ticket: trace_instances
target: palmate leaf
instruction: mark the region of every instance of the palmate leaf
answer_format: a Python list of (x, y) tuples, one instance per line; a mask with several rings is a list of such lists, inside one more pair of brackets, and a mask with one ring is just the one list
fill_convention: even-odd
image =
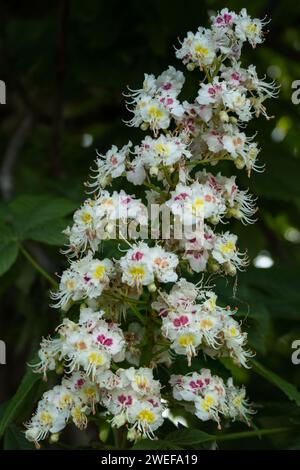
[(1, 217), (0, 224), (0, 276), (6, 272), (16, 261), (18, 253), (18, 243), (27, 240), (32, 240), (51, 245), (61, 246), (66, 242), (66, 238), (62, 232), (66, 227), (67, 223), (65, 217), (75, 209), (75, 205), (67, 199), (48, 196), (21, 196), (12, 201), (7, 207), (1, 207), (0, 213)]
[(48, 245), (59, 246), (63, 246), (66, 241), (66, 236), (62, 233), (66, 226), (66, 221), (63, 219), (55, 219), (48, 223), (44, 223), (36, 226), (30, 230), (26, 234), (27, 239), (43, 243)]
[[(31, 369), (28, 369), (17, 391), (8, 403), (1, 418), (0, 423), (0, 438), (2, 437), (5, 431), (9, 425), (15, 418), (20, 413), (24, 406), (28, 405), (27, 400), (29, 395), (32, 391), (35, 386), (40, 380), (40, 375), (33, 373)], [(32, 407), (30, 402), (28, 407), (28, 408)]]
[(209, 434), (198, 429), (179, 429), (167, 435), (166, 439), (162, 440), (161, 439), (154, 441), (146, 439), (139, 441), (133, 446), (132, 450), (181, 450), (189, 448), (196, 449), (203, 448), (202, 445), (209, 442), (214, 443), (214, 442), (231, 441), (243, 439), (260, 438), (264, 436), (270, 436), (276, 434), (286, 434), (297, 429), (294, 427), (277, 427), (279, 428), (259, 429), (230, 433)]
[(294, 401), (300, 407), (300, 393), (295, 386), (268, 369), (261, 364), (255, 360), (251, 360), (252, 365), (255, 372), (256, 372), (278, 388), (292, 401)]
[(197, 429), (180, 429), (170, 433), (167, 437), (168, 442), (182, 446), (183, 448), (206, 442), (215, 440), (215, 436), (208, 434), (207, 433)]
[(16, 242), (12, 240), (12, 241), (5, 243), (1, 244), (0, 247), (0, 276), (4, 274), (13, 265), (17, 258), (18, 254), (18, 246)]
[(43, 224), (64, 217), (74, 211), (76, 207), (75, 204), (64, 198), (58, 198), (51, 196), (29, 196), (23, 195), (14, 200), (9, 207), (14, 226), (16, 230), (19, 239), (26, 239), (28, 231), (32, 233), (34, 228), (39, 227)]
[(132, 448), (132, 450), (154, 450), (152, 451), (159, 450), (183, 450), (183, 447), (178, 445), (175, 443), (170, 442), (167, 440), (162, 440), (158, 439), (158, 440), (143, 439), (143, 440), (137, 442)]
[(20, 429), (16, 426), (16, 425), (12, 424), (6, 429), (6, 431), (4, 435), (4, 441), (3, 446), (4, 450), (32, 450), (34, 449), (34, 445), (25, 438), (24, 431)]

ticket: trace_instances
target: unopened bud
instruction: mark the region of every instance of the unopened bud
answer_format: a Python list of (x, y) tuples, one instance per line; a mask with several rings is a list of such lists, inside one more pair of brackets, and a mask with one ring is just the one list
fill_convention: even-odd
[(158, 175), (158, 171), (159, 171), (157, 167), (151, 167), (150, 170), (150, 175), (152, 176), (156, 176)]
[(127, 435), (127, 439), (130, 441), (136, 441), (141, 437), (139, 433), (138, 432), (135, 428), (132, 428), (128, 430)]
[(236, 274), (236, 269), (234, 265), (230, 262), (226, 262), (224, 265), (224, 269), (226, 273), (227, 274), (231, 276), (235, 276)]
[(209, 219), (210, 223), (214, 224), (215, 226), (219, 221), (219, 217), (217, 216), (211, 216)]
[(143, 122), (140, 127), (141, 129), (141, 130), (145, 131), (149, 128), (149, 124), (145, 122)]
[(111, 179), (110, 177), (106, 176), (105, 176), (101, 178), (100, 181), (100, 186), (104, 188), (110, 183)]
[(227, 122), (229, 121), (229, 117), (226, 111), (222, 111), (219, 113), (219, 117), (222, 122)]
[(61, 375), (65, 372), (64, 371), (63, 365), (60, 364), (56, 367), (55, 372), (56, 370), (56, 374)]
[(52, 435), (51, 433), (49, 440), (50, 444), (53, 444), (58, 442), (60, 437), (60, 434), (58, 433), (53, 433)]
[(110, 432), (110, 426), (107, 422), (103, 422), (102, 424), (101, 422), (101, 428), (100, 428), (98, 436), (99, 436), (99, 440), (105, 443), (107, 440), (109, 436)]
[(189, 71), (193, 71), (195, 68), (195, 64), (194, 63), (191, 63), (187, 64), (187, 70)]
[(149, 285), (148, 288), (149, 292), (155, 292), (157, 289), (156, 285), (154, 284), (156, 283), (153, 283)]
[(245, 167), (245, 163), (241, 157), (238, 157), (235, 161), (235, 165), (237, 169), (243, 169)]
[(212, 260), (209, 263), (209, 270), (214, 273), (219, 271), (220, 267), (220, 266), (216, 261)]

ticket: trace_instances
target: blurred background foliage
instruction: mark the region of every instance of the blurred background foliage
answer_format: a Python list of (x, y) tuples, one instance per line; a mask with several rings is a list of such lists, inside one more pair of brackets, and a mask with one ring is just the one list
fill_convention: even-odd
[[(126, 127), (121, 121), (129, 117), (122, 94), (128, 86), (139, 89), (145, 72), (158, 74), (170, 64), (180, 68), (181, 64), (174, 58), (174, 46), (187, 32), (207, 23), (208, 14), (225, 6), (237, 10), (246, 7), (252, 16), (271, 18), (265, 43), (256, 49), (245, 48), (243, 63), (255, 63), (259, 73), (277, 81), (281, 86), (279, 98), (269, 103), (269, 113), (275, 117), (267, 122), (264, 118), (253, 121), (249, 134), (258, 131), (257, 139), (262, 149), (259, 160), (267, 165), (264, 174), (254, 174), (249, 181), (245, 173), (239, 173), (239, 183), (259, 196), (259, 221), (253, 226), (235, 225), (231, 228), (239, 234), (241, 247), (248, 249), (252, 262), (250, 269), (228, 283), (222, 278), (217, 284), (222, 301), (239, 307), (239, 313), (249, 331), (250, 342), (257, 352), (257, 360), (276, 374), (275, 378), (254, 366), (252, 370), (239, 370), (224, 362), (224, 369), (229, 368), (237, 381), (247, 385), (249, 395), (259, 409), (254, 423), (261, 428), (284, 428), (300, 424), (300, 396), (294, 388), (288, 389), (286, 383), (278, 383), (278, 375), (300, 389), (300, 365), (293, 365), (291, 359), (293, 341), (300, 338), (300, 225), (300, 107), (291, 103), (292, 82), (300, 78), (300, 5), (291, 0), (271, 1), (218, 1), (140, 0), (36, 1), (22, 2), (0, 0), (0, 78), (6, 82), (7, 105), (0, 105), (1, 126), (0, 131), (0, 188), (2, 199), (0, 207), (0, 263), (1, 285), (0, 339), (5, 340), (7, 348), (7, 366), (0, 366), (0, 415), (17, 389), (25, 372), (26, 363), (35, 355), (41, 336), (49, 334), (59, 322), (58, 313), (49, 307), (49, 284), (28, 261), (28, 253), (51, 275), (61, 272), (67, 262), (58, 250), (63, 243), (61, 231), (67, 224), (72, 212), (84, 199), (84, 183), (95, 155), (95, 148), (104, 153), (112, 144), (123, 145), (130, 139), (137, 143), (143, 132)], [(300, 435), (293, 431), (271, 435), (220, 442), (220, 448), (300, 448)], [(4, 439), (4, 448), (28, 448), (20, 431), (20, 424), (28, 417), (41, 390), (33, 386), (25, 407), (11, 403), (12, 417)], [(189, 74), (185, 89), (185, 98), (192, 97), (197, 81), (195, 74)], [(229, 174), (236, 169), (225, 165), (217, 168)], [(85, 445), (85, 438), (80, 435), (75, 439), (79, 446)], [(246, 431), (245, 426), (233, 425), (231, 431)], [(196, 426), (203, 429), (198, 420)]]

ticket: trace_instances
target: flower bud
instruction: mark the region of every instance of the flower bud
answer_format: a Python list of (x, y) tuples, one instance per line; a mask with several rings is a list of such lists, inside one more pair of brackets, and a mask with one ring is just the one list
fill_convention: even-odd
[(58, 375), (62, 375), (64, 373), (64, 369), (62, 364), (58, 364), (55, 370), (55, 371)]
[(218, 272), (220, 269), (220, 264), (213, 260), (210, 260), (208, 266), (210, 271), (216, 273), (214, 272)]
[(136, 441), (140, 438), (140, 434), (136, 430), (135, 428), (132, 428), (128, 430), (127, 435), (127, 439), (130, 441)]
[(149, 128), (149, 124), (145, 122), (143, 122), (140, 127), (141, 129), (141, 130), (145, 131)]
[(154, 284), (156, 283), (153, 283), (149, 285), (148, 288), (149, 292), (155, 292), (157, 289), (156, 285)]
[(101, 178), (100, 181), (100, 186), (104, 188), (111, 182), (111, 178), (109, 176), (105, 176)]
[(229, 121), (229, 117), (226, 111), (222, 110), (224, 111), (220, 111), (219, 116), (220, 120), (223, 122), (227, 122)]
[(229, 118), (229, 122), (233, 124), (236, 124), (237, 122), (237, 118), (233, 116), (230, 116)]
[(194, 63), (191, 63), (187, 64), (187, 70), (189, 71), (193, 71), (195, 68), (195, 64)]
[(230, 262), (226, 262), (224, 265), (224, 269), (226, 273), (227, 274), (231, 276), (235, 276), (237, 271), (234, 265)]
[(217, 216), (213, 216), (209, 218), (209, 221), (213, 224), (215, 225), (218, 224), (219, 220), (219, 217)]
[(235, 165), (237, 169), (243, 169), (245, 167), (245, 163), (242, 158), (243, 157), (238, 157), (235, 161)]
[(52, 435), (51, 433), (49, 440), (50, 444), (53, 444), (58, 442), (60, 437), (60, 434), (58, 433), (53, 433)]
[(158, 171), (159, 171), (157, 167), (151, 167), (150, 170), (150, 175), (152, 176), (156, 176), (158, 175)]
[(110, 432), (110, 427), (109, 423), (105, 422), (101, 423), (101, 428), (100, 428), (98, 436), (99, 436), (99, 440), (105, 443), (107, 440), (109, 436)]

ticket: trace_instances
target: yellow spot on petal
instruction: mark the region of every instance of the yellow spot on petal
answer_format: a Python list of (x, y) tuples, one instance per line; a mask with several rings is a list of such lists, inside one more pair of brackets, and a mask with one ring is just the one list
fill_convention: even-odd
[(192, 209), (193, 213), (195, 213), (204, 206), (204, 199), (202, 198), (196, 198), (193, 203), (192, 205)]
[(229, 331), (231, 336), (234, 337), (237, 335), (237, 329), (233, 326), (231, 327), (230, 327)]
[(247, 32), (251, 34), (252, 33), (256, 33), (257, 31), (257, 25), (255, 23), (252, 23), (248, 24), (246, 28)]
[(149, 424), (152, 424), (155, 420), (155, 414), (151, 411), (148, 409), (142, 409), (138, 415), (139, 420), (144, 421), (145, 421)]
[(81, 218), (84, 223), (87, 224), (90, 222), (91, 222), (92, 218), (91, 214), (88, 212), (86, 212), (82, 214)]
[(145, 269), (141, 266), (134, 266), (130, 268), (129, 269), (129, 274), (135, 279), (139, 279), (139, 280), (144, 278), (145, 274)]
[(194, 335), (190, 334), (185, 334), (187, 335), (183, 335), (178, 338), (178, 342), (180, 346), (185, 347), (196, 344), (195, 343), (195, 340)]
[(200, 44), (196, 44), (194, 48), (195, 52), (200, 56), (207, 56), (208, 52), (208, 49), (204, 47)]
[(94, 277), (98, 280), (102, 278), (104, 273), (105, 273), (105, 266), (103, 265), (98, 265), (95, 270), (94, 273)]
[(204, 399), (201, 405), (204, 410), (205, 411), (207, 412), (214, 404), (214, 399), (211, 395), (207, 395)]
[(67, 280), (65, 283), (65, 288), (66, 286), (67, 290), (71, 290), (70, 291), (74, 289), (75, 289), (76, 285), (76, 282), (72, 279)]
[(137, 375), (135, 377), (135, 381), (139, 388), (143, 388), (147, 387), (147, 386), (149, 382), (147, 378), (143, 376)]
[(88, 359), (89, 363), (94, 365), (98, 367), (99, 366), (101, 366), (105, 363), (103, 355), (97, 352), (93, 352), (89, 354)]
[(206, 318), (202, 318), (204, 319), (200, 320), (200, 329), (208, 330), (214, 326), (214, 321), (212, 319)]
[(165, 155), (169, 155), (170, 153), (170, 148), (166, 145), (162, 143), (157, 143), (154, 148), (157, 153)]
[(39, 416), (39, 418), (41, 425), (48, 426), (52, 426), (53, 420), (53, 418), (51, 414), (45, 411), (42, 411)]
[(222, 245), (221, 248), (221, 252), (224, 254), (229, 254), (229, 253), (234, 251), (235, 249), (235, 244), (229, 241), (228, 242)]
[(153, 105), (148, 108), (148, 112), (151, 118), (155, 119), (159, 119), (161, 118), (163, 114), (162, 112), (157, 106)]

